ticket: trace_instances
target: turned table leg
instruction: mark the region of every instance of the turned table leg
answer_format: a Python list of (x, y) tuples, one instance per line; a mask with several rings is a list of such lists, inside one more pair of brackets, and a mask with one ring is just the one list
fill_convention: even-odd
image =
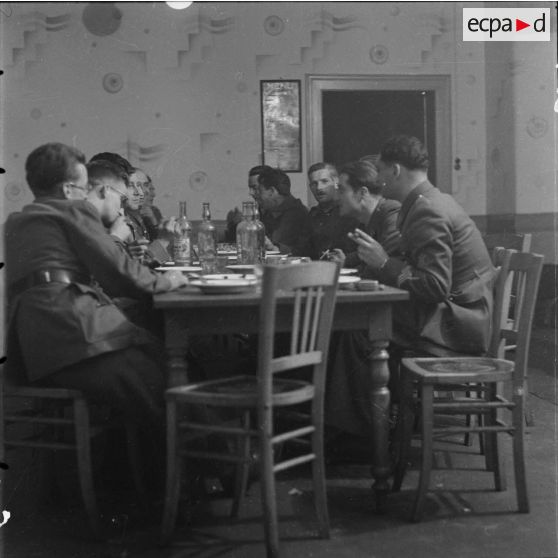
[(373, 489), (375, 493), (377, 512), (384, 513), (387, 502), (387, 494), (391, 491), (388, 479), (391, 473), (391, 464), (389, 456), (389, 428), (390, 406), (390, 392), (388, 387), (389, 375), (387, 346), (389, 341), (374, 340), (372, 344), (373, 349), (370, 355), (371, 393), (373, 441), (373, 464), (371, 470), (372, 476), (374, 480)]

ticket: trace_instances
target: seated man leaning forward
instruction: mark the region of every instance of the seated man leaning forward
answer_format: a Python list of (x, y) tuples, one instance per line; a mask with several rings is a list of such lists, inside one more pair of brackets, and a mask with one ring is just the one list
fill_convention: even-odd
[(308, 185), (318, 204), (311, 208), (309, 214), (311, 233), (304, 248), (300, 253), (294, 255), (308, 256), (314, 259), (325, 259), (333, 249), (338, 249), (345, 253), (354, 250), (354, 242), (346, 235), (358, 225), (357, 221), (349, 216), (340, 216), (338, 183), (339, 179), (336, 167), (329, 163), (319, 162), (310, 166), (308, 170)]
[(21, 383), (82, 390), (88, 400), (108, 405), (121, 411), (125, 417), (139, 424), (157, 449), (161, 452), (164, 421), (163, 391), (166, 383), (152, 349), (153, 338), (143, 329), (130, 322), (106, 293), (115, 296), (143, 297), (177, 288), (186, 282), (180, 273), (157, 274), (130, 257), (119, 248), (106, 230), (120, 215), (124, 184), (121, 178), (107, 176), (94, 184), (95, 195), (86, 200), (71, 200), (73, 190), (88, 191), (88, 179), (84, 156), (77, 149), (58, 143), (50, 143), (35, 149), (26, 160), (26, 179), (35, 197), (33, 202), (9, 216), (5, 225), (7, 288), (10, 303), (7, 348), (7, 372)]
[(417, 340), (424, 339), (452, 350), (473, 354), (482, 354), (488, 349), (494, 268), (480, 233), (473, 221), (450, 195), (442, 193), (429, 182), (427, 174), (429, 162), (427, 150), (418, 139), (410, 136), (398, 136), (389, 140), (382, 149), (378, 167), (380, 181), (385, 184), (384, 195), (403, 204), (398, 219), (403, 257), (393, 257), (375, 240), (365, 235), (359, 235), (355, 239), (360, 257), (376, 272), (383, 283), (409, 290), (411, 298), (410, 303), (401, 303), (394, 311), (394, 328), (397, 342), (413, 348)]
[[(340, 215), (352, 217), (363, 231), (380, 243), (386, 252), (391, 255), (399, 254), (400, 242), (400, 235), (396, 225), (400, 207), (399, 201), (385, 199), (382, 195), (382, 187), (378, 180), (377, 168), (371, 163), (364, 160), (345, 164), (340, 173), (339, 194), (339, 207)], [(354, 234), (355, 226), (349, 234), (351, 251), (347, 254), (340, 250), (334, 250), (331, 259), (349, 267), (357, 266), (362, 268), (361, 273), (362, 277), (376, 278), (373, 270), (368, 268), (358, 254)]]
[(258, 186), (255, 197), (261, 212), (261, 219), (265, 227), (268, 249), (278, 248), (282, 253), (299, 253), (305, 244), (310, 233), (310, 223), (308, 215), (308, 210), (299, 199), (293, 197), (290, 192), (291, 186), (290, 179), (286, 173), (277, 169), (270, 169), (261, 171), (258, 177)]

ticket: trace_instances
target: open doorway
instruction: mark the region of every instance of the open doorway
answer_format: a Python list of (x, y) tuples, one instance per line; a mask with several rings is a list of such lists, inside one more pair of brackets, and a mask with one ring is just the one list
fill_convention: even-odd
[(338, 165), (355, 160), (365, 155), (376, 154), (387, 139), (396, 134), (414, 135), (426, 144), (431, 160), (429, 179), (443, 191), (451, 192), (450, 99), (449, 76), (357, 76), (339, 77), (309, 76), (308, 85), (309, 120), (308, 124), (309, 164), (324, 160)]

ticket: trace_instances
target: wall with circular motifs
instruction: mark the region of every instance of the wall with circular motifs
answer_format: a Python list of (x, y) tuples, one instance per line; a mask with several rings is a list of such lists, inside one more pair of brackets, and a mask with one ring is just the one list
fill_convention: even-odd
[[(461, 41), (461, 5), (449, 3), (283, 3), (200, 3), (178, 12), (162, 3), (4, 3), (0, 6), (2, 29), (3, 166), (9, 171), (2, 176), (4, 213), (18, 209), (31, 198), (24, 181), (24, 159), (35, 146), (50, 140), (76, 145), (89, 157), (100, 151), (116, 151), (151, 174), (158, 189), (157, 203), (166, 215), (176, 211), (179, 199), (187, 199), (191, 218), (198, 218), (202, 201), (211, 201), (214, 218), (223, 220), (228, 210), (247, 198), (246, 176), (248, 168), (261, 162), (259, 82), (267, 79), (305, 79), (306, 74), (446, 74), (452, 76), (452, 152), (461, 160), (450, 189), (470, 214), (517, 212), (549, 212), (554, 184), (554, 87), (551, 63), (546, 70), (543, 61), (552, 59), (552, 44), (519, 42), (513, 49)], [(307, 200), (304, 172), (291, 174), (294, 194)], [(306, 106), (303, 86), (302, 115), (304, 121)], [(311, 165), (303, 152), (303, 167)]]

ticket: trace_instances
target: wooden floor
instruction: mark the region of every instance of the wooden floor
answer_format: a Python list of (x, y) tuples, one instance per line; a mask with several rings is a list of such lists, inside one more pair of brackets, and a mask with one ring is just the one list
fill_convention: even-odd
[[(291, 472), (279, 482), (279, 503), (283, 554), (287, 557), (384, 558), (411, 556), (418, 558), (554, 558), (558, 557), (557, 536), (557, 459), (555, 351), (552, 341), (556, 330), (538, 329), (534, 336), (529, 400), (535, 421), (527, 436), (527, 448), (531, 513), (526, 515), (516, 513), (511, 467), (508, 467), (509, 491), (497, 494), (491, 490), (491, 476), (481, 470), (482, 457), (464, 455), (477, 452), (477, 448), (448, 443), (436, 456), (437, 469), (432, 478), (433, 491), (428, 499), (423, 523), (411, 524), (407, 520), (417, 480), (416, 468), (412, 467), (399, 494), (392, 495), (388, 513), (382, 517), (374, 514), (368, 467), (364, 465), (329, 466), (327, 474), (332, 536), (330, 540), (316, 540), (309, 477), (306, 470)], [(189, 525), (178, 529), (173, 546), (162, 550), (156, 546), (161, 511), (153, 509), (151, 514), (139, 519), (139, 509), (126, 500), (125, 494), (104, 494), (105, 519), (114, 526), (111, 542), (97, 543), (89, 541), (85, 517), (80, 503), (70, 493), (47, 506), (36, 506), (36, 475), (31, 462), (23, 460), (19, 471), (3, 472), (6, 498), (3, 508), (12, 511), (11, 519), (0, 531), (4, 539), (4, 558), (74, 558), (105, 557), (154, 558), (219, 557), (260, 558), (264, 555), (263, 534), (259, 521), (259, 486), (253, 484), (242, 520), (236, 522), (226, 518), (230, 502), (220, 498), (206, 500), (193, 507)], [(511, 445), (507, 441), (505, 447), (509, 455)]]

